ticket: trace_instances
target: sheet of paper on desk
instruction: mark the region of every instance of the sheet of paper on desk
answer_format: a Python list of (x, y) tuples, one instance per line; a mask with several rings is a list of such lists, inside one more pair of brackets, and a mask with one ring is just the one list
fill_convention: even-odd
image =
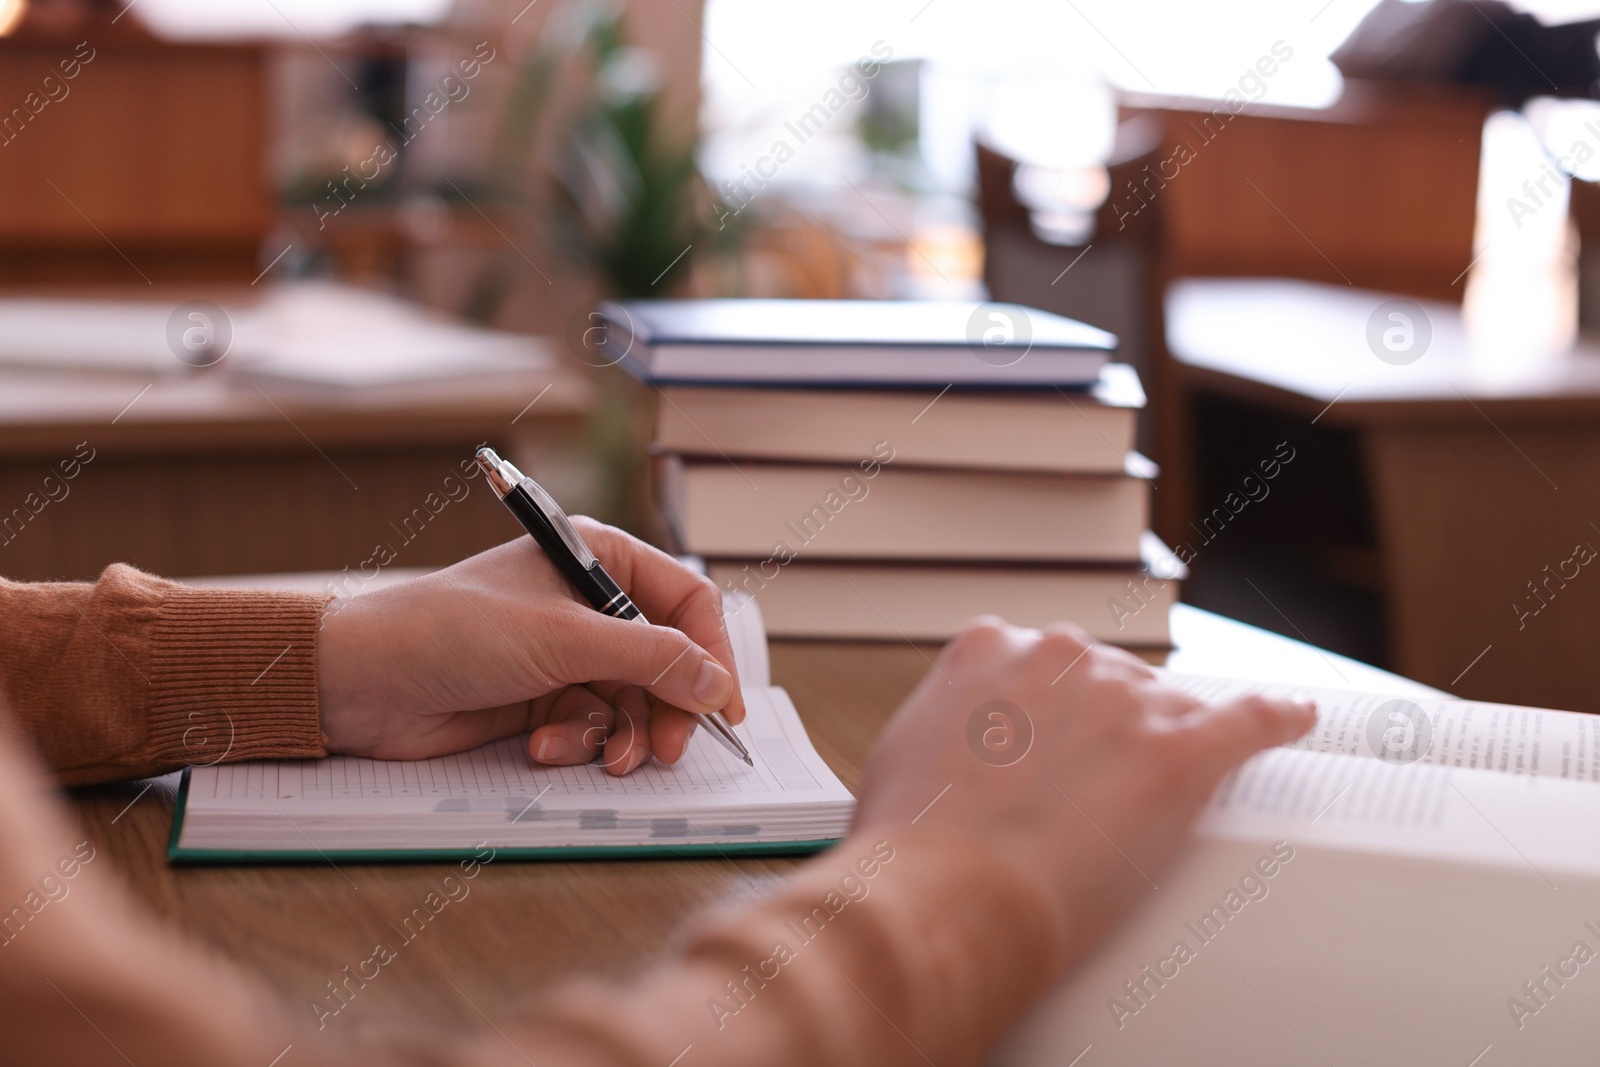
[(171, 304), (151, 302), (80, 300), (37, 298), (10, 298), (0, 300), (0, 364), (66, 370), (95, 370), (136, 374), (178, 373), (187, 369), (172, 353), (166, 341), (166, 327), (173, 308)]
[(0, 299), (0, 366), (161, 376), (180, 376), (195, 369), (179, 354), (192, 332), (224, 347), (217, 358), (220, 372), (285, 387), (332, 393), (423, 385), (437, 388), (464, 379), (547, 373), (552, 360), (544, 342), (527, 336), (478, 328), (447, 319), (393, 296), (325, 282), (295, 282), (264, 289), (253, 302), (230, 303), (218, 317), (207, 308), (182, 309), (169, 302), (25, 297)]

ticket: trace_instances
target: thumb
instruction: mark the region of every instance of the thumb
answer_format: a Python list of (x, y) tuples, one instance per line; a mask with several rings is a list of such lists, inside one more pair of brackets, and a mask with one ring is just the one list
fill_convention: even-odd
[(725, 708), (735, 693), (735, 680), (730, 670), (681, 631), (674, 628), (612, 618), (589, 610), (554, 631), (551, 653), (558, 680), (568, 685), (600, 681), (620, 681), (640, 686), (664, 702), (700, 715)]

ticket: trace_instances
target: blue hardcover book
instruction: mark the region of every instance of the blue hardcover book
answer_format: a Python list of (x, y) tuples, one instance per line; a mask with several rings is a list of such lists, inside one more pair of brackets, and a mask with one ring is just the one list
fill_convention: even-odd
[(696, 384), (849, 387), (1081, 388), (1093, 382), (1116, 351), (1117, 338), (1103, 330), (1051, 313), (1014, 304), (937, 301), (715, 299), (609, 302), (597, 309), (605, 332), (592, 348), (596, 355), (653, 384)]

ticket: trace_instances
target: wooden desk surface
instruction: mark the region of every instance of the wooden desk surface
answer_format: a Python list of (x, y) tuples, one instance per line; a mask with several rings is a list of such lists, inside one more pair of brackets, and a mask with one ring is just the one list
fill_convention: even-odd
[[(670, 941), (673, 930), (698, 910), (760, 892), (800, 862), (779, 858), (576, 863), (494, 863), (470, 883), (470, 894), (454, 903), (326, 1025), (332, 1027), (383, 1026), (388, 1033), (435, 1032), (509, 1018), (547, 985), (581, 972), (628, 974)], [(321, 865), (173, 868), (165, 860), (177, 775), (140, 783), (76, 790), (72, 799), (91, 839), (127, 877), (140, 897), (169, 921), (259, 973), (292, 1004), (306, 1006), (349, 966), (368, 957), (379, 942), (400, 943), (393, 927), (455, 868), (448, 864)], [(866, 755), (887, 718), (924, 673), (937, 648), (896, 644), (775, 642), (771, 649), (774, 680), (788, 689), (821, 755), (853, 790), (858, 786)], [(1173, 630), (1182, 647), (1170, 660), (1175, 669), (1232, 673), (1417, 695), (1431, 692), (1390, 674), (1182, 605), (1174, 609)]]
[(1410, 364), (1396, 365), (1379, 360), (1367, 340), (1370, 317), (1391, 295), (1332, 285), (1286, 280), (1197, 279), (1175, 281), (1165, 299), (1167, 346), (1188, 383), (1300, 414), (1336, 425), (1385, 421), (1483, 421), (1485, 409), (1507, 420), (1600, 416), (1600, 347), (1581, 341), (1573, 350), (1546, 358), (1516, 358), (1468, 335), (1459, 306), (1433, 301), (1410, 301), (1425, 313), (1432, 336), (1424, 353)]

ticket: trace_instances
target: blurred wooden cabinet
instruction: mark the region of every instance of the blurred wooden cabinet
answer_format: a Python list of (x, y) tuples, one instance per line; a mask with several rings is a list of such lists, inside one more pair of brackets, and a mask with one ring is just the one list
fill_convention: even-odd
[(171, 43), (151, 38), (127, 19), (116, 25), (92, 23), (70, 33), (25, 32), (0, 40), (0, 282), (79, 281), (147, 282), (168, 279), (231, 279), (255, 277), (258, 249), (271, 221), (272, 204), (264, 154), (267, 142), (266, 68), (264, 50), (253, 45)]

